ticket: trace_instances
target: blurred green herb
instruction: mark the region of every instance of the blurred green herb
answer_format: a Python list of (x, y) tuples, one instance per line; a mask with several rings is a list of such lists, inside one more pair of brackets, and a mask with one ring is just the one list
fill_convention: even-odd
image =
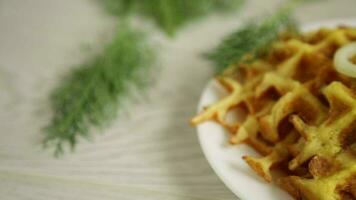
[(65, 145), (69, 144), (73, 149), (79, 136), (88, 137), (88, 133), (91, 126), (101, 127), (106, 122), (114, 117), (118, 107), (124, 98), (129, 94), (129, 90), (134, 86), (140, 88), (145, 87), (149, 80), (146, 73), (152, 66), (153, 54), (142, 34), (125, 25), (119, 31), (111, 43), (106, 46), (102, 54), (87, 63), (77, 67), (69, 76), (62, 81), (58, 88), (53, 91), (51, 98), (51, 102), (54, 115), (51, 123), (46, 129), (46, 136), (44, 142), (46, 146), (55, 147), (55, 155), (59, 155), (63, 153)]
[(213, 61), (216, 71), (216, 72), (220, 73), (230, 66), (235, 63), (239, 63), (248, 54), (249, 56), (248, 61), (252, 60), (256, 58), (268, 49), (269, 46), (277, 39), (279, 34), (282, 29), (291, 28), (294, 24), (294, 20), (291, 18), (289, 10), (284, 10), (284, 9), (272, 16), (268, 17), (264, 20), (258, 23), (256, 22), (249, 22), (239, 29), (226, 37), (215, 49), (207, 54), (208, 59)]
[(177, 29), (189, 22), (201, 16), (203, 16), (214, 11), (224, 11), (233, 10), (238, 8), (242, 5), (245, 0), (101, 0), (105, 7), (112, 13), (116, 15), (120, 15), (124, 14), (131, 13), (137, 14), (148, 18), (152, 20), (162, 29), (168, 34), (172, 36), (176, 33)]
[(130, 89), (134, 86), (141, 88), (147, 85), (149, 74), (146, 72), (152, 67), (154, 54), (147, 44), (143, 34), (138, 32), (126, 24), (129, 23), (131, 14), (140, 15), (150, 18), (154, 21), (167, 33), (172, 35), (176, 32), (178, 28), (195, 18), (214, 10), (226, 10), (238, 7), (244, 0), (155, 0), (100, 0), (110, 12), (120, 16), (119, 21), (124, 22), (125, 26), (120, 27), (120, 30), (113, 41), (107, 45), (102, 54), (88, 62), (75, 68), (59, 85), (52, 93), (51, 98), (51, 107), (54, 113), (51, 123), (46, 128), (46, 134), (44, 142), (45, 147), (54, 147), (56, 156), (62, 154), (65, 150), (65, 146), (69, 145), (73, 150), (79, 137), (89, 137), (90, 129), (94, 127), (99, 128), (114, 118), (121, 102), (127, 98)]
[[(247, 23), (236, 31), (226, 37), (217, 47), (207, 54), (207, 58), (213, 62), (216, 72), (220, 73), (227, 69), (225, 68), (231, 67), (226, 71), (234, 71), (237, 63), (242, 62), (248, 62), (260, 57), (260, 55), (266, 53), (271, 45), (278, 37), (281, 31), (289, 30), (293, 32), (297, 31), (298, 28), (296, 22), (292, 16), (294, 10), (300, 5), (304, 3), (310, 3), (320, 1), (326, 1), (324, 0), (288, 0), (284, 6), (269, 17), (264, 16), (263, 20), (255, 20)], [(246, 61), (247, 54), (248, 56)]]

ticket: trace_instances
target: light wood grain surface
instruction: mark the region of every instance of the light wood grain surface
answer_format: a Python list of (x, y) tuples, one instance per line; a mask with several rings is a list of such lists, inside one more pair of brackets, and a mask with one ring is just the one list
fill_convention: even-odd
[[(159, 52), (159, 65), (156, 84), (143, 96), (137, 95), (135, 102), (128, 104), (127, 108), (113, 124), (100, 134), (95, 134), (91, 141), (82, 140), (74, 154), (69, 154), (59, 159), (52, 158), (51, 152), (42, 150), (40, 142), (43, 136), (41, 129), (48, 121), (49, 116), (47, 96), (60, 77), (74, 65), (82, 62), (97, 50), (83, 51), (84, 46), (98, 46), (113, 34), (116, 23), (113, 17), (107, 16), (94, 0), (0, 0), (0, 200), (108, 200), (112, 199), (129, 200), (135, 199), (170, 200), (195, 200), (238, 199), (223, 184), (214, 173), (206, 161), (198, 143), (194, 128), (189, 126), (188, 121), (194, 114), (201, 91), (213, 74), (208, 62), (201, 58), (202, 53), (216, 44), (223, 35), (231, 31), (243, 20), (251, 16), (258, 15), (266, 11), (271, 12), (282, 1), (272, 0), (250, 0), (240, 15), (220, 16), (212, 16), (190, 25), (180, 32), (175, 39), (170, 39), (155, 30), (151, 35), (152, 42)], [(298, 10), (297, 17), (303, 22), (346, 17), (356, 17), (354, 10), (356, 5), (354, 0), (328, 0), (323, 4), (311, 4)], [(144, 25), (151, 29), (152, 25)]]

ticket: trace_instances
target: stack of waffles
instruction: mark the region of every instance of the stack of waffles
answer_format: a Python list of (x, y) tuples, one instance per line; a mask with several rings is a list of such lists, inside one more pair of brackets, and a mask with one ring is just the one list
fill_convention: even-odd
[[(252, 169), (268, 182), (273, 182), (279, 185), (288, 192), (296, 199), (319, 200), (347, 200), (356, 199), (356, 79), (348, 77), (337, 72), (334, 67), (333, 62), (334, 55), (337, 50), (347, 44), (356, 41), (356, 29), (349, 27), (339, 27), (334, 29), (321, 29), (317, 31), (300, 35), (284, 35), (274, 43), (270, 53), (253, 62), (236, 64), (236, 73), (230, 73), (216, 78), (230, 93), (218, 102), (205, 108), (203, 112), (193, 118), (191, 122), (196, 125), (207, 120), (214, 120), (226, 128), (231, 134), (230, 143), (237, 144), (245, 143), (249, 145), (261, 154), (261, 157), (246, 156), (242, 157)], [(229, 112), (233, 111), (236, 107), (242, 109), (246, 112), (245, 118), (241, 121), (232, 122), (226, 119)]]

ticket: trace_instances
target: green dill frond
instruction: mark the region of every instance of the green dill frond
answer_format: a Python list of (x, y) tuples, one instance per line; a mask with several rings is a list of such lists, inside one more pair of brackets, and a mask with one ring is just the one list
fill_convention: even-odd
[(268, 17), (263, 21), (258, 23), (254, 22), (250, 22), (245, 25), (236, 31), (226, 37), (214, 50), (207, 54), (208, 60), (209, 58), (213, 62), (216, 69), (216, 72), (220, 73), (232, 64), (240, 62), (248, 53), (251, 60), (257, 58), (261, 53), (266, 52), (271, 44), (277, 39), (279, 34), (281, 30), (292, 27), (294, 23), (292, 19), (288, 10), (283, 10), (272, 16)]
[(45, 146), (55, 147), (55, 155), (59, 155), (63, 153), (65, 146), (69, 145), (73, 149), (76, 144), (79, 137), (89, 137), (89, 129), (93, 126), (100, 128), (105, 123), (116, 115), (120, 102), (129, 95), (129, 90), (134, 86), (141, 88), (146, 86), (148, 81), (148, 77), (147, 73), (151, 68), (153, 60), (153, 54), (146, 42), (143, 35), (134, 30), (126, 26), (121, 28), (113, 40), (103, 51), (99, 56), (89, 62), (74, 69), (60, 84), (53, 92), (51, 98), (51, 104), (54, 115), (50, 124), (46, 129), (46, 134), (44, 142)]
[(168, 34), (172, 36), (181, 27), (187, 23), (197, 18), (205, 15), (213, 11), (222, 11), (233, 10), (240, 7), (243, 4), (244, 0), (104, 0), (100, 1), (103, 2), (105, 7), (112, 13), (116, 15), (120, 15), (125, 14), (131, 11), (135, 14), (143, 16), (152, 20), (163, 30)]
[[(280, 32), (285, 31), (297, 32), (297, 22), (292, 18), (292, 13), (296, 8), (302, 4), (317, 2), (326, 0), (288, 0), (274, 15), (266, 16), (257, 22), (257, 19), (246, 24), (228, 36), (214, 49), (205, 56), (213, 62), (216, 72), (219, 73), (223, 72), (226, 68), (231, 67), (235, 68), (235, 64), (241, 62), (248, 62), (253, 60), (268, 52), (271, 45), (278, 37)], [(231, 68), (227, 71), (234, 70), (234, 69)]]

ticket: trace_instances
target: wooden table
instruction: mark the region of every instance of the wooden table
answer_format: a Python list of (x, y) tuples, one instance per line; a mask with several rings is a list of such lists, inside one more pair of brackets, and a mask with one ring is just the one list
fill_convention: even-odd
[[(75, 153), (66, 155), (59, 159), (53, 158), (51, 152), (43, 150), (40, 142), (43, 137), (41, 130), (48, 122), (50, 116), (47, 98), (49, 92), (63, 74), (92, 55), (96, 49), (82, 51), (88, 46), (100, 46), (114, 31), (116, 23), (114, 18), (109, 16), (92, 0), (0, 0), (0, 196), (0, 200), (103, 200), (117, 199), (174, 200), (194, 199), (211, 200), (236, 198), (224, 185), (214, 173), (205, 159), (199, 145), (194, 128), (189, 126), (188, 121), (194, 114), (201, 91), (213, 74), (208, 62), (201, 58), (201, 54), (216, 45), (222, 36), (234, 29), (243, 19), (260, 14), (264, 11), (272, 11), (282, 1), (270, 0), (250, 0), (244, 10), (239, 14), (227, 16), (215, 15), (188, 26), (178, 34), (175, 39), (168, 38), (156, 31), (152, 31), (151, 38), (159, 53), (159, 66), (156, 84), (143, 96), (137, 95), (135, 103), (128, 103), (127, 108), (115, 122), (101, 134), (95, 134), (91, 141), (82, 140)], [(298, 9), (297, 18), (304, 22), (343, 17), (356, 17), (355, 10), (356, 0), (329, 0), (322, 4), (311, 4)], [(151, 25), (144, 25), (149, 29), (153, 29)]]

